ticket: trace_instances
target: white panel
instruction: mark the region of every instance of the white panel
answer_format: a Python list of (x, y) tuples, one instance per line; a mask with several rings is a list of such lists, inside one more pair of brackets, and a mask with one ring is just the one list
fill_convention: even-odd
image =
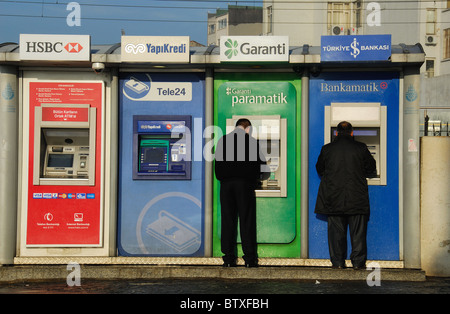
[(370, 126), (380, 126), (381, 118), (380, 103), (331, 103), (331, 122), (332, 126), (337, 126), (338, 123), (342, 121), (346, 121), (350, 122), (353, 126), (359, 126), (363, 125)]

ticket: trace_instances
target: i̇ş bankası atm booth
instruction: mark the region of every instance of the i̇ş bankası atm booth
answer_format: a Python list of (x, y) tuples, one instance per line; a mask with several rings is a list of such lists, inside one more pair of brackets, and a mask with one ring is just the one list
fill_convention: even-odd
[[(369, 260), (401, 261), (415, 249), (408, 246), (418, 237), (409, 235), (411, 226), (403, 223), (412, 217), (418, 218), (415, 204), (403, 212), (402, 205), (410, 202), (418, 182), (418, 169), (411, 170), (409, 162), (405, 164), (401, 157), (417, 158), (418, 133), (413, 129), (402, 128), (418, 117), (416, 108), (418, 95), (417, 74), (403, 77), (402, 69), (392, 67), (391, 62), (393, 58), (390, 35), (371, 35), (369, 36), (322, 36), (321, 63), (322, 69), (311, 76), (309, 84), (309, 235), (309, 258), (322, 259), (329, 258), (326, 217), (314, 214), (314, 210), (320, 178), (315, 170), (315, 166), (321, 147), (334, 139), (337, 124), (342, 121), (351, 122), (354, 128), (354, 139), (365, 143), (377, 163), (377, 175), (368, 179), (370, 206), (370, 214), (367, 237)], [(410, 184), (417, 183), (411, 190), (403, 188), (403, 175), (411, 176)], [(402, 95), (406, 83), (411, 94)], [(351, 244), (348, 236), (348, 257), (350, 256)], [(346, 50), (333, 49), (338, 46), (350, 48)], [(408, 136), (407, 146), (405, 146), (404, 136)], [(357, 43), (358, 50), (350, 49)]]

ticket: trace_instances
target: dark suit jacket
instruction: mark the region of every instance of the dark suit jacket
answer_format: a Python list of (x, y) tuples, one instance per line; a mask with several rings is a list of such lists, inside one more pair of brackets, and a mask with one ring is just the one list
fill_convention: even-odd
[(246, 180), (255, 184), (260, 179), (261, 169), (261, 164), (265, 164), (265, 158), (260, 154), (258, 141), (249, 135), (241, 128), (235, 128), (235, 130), (219, 139), (216, 147), (215, 156), (215, 173), (218, 180), (223, 181), (225, 180), (240, 179)]

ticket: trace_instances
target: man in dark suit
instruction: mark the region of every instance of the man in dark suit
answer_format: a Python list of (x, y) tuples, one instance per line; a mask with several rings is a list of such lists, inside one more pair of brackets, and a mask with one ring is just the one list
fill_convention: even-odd
[(365, 268), (367, 253), (366, 236), (370, 210), (367, 179), (376, 172), (376, 163), (365, 144), (354, 140), (352, 124), (343, 120), (337, 127), (338, 135), (333, 142), (323, 146), (316, 164), (316, 169), (321, 179), (314, 213), (328, 215), (328, 241), (331, 261), (333, 268), (345, 268), (345, 260), (347, 253), (347, 226), (350, 231), (352, 250), (350, 257), (354, 269)]
[(256, 206), (255, 189), (260, 178), (261, 170), (261, 165), (265, 163), (265, 158), (260, 154), (258, 142), (251, 135), (251, 122), (247, 119), (239, 119), (236, 124), (234, 131), (220, 138), (216, 146), (215, 159), (215, 174), (220, 183), (221, 221), (221, 247), (225, 267), (231, 267), (236, 266), (236, 262), (237, 254), (236, 245), (238, 218), (240, 223), (240, 232), (242, 243), (243, 257), (246, 267), (257, 267), (258, 263), (257, 252), (256, 229)]

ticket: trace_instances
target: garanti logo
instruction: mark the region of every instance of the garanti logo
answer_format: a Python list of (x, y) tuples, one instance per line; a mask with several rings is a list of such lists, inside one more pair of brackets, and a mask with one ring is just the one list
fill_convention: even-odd
[(221, 39), (220, 56), (220, 60), (225, 62), (236, 61), (247, 61), (251, 62), (264, 61), (289, 61), (289, 45), (288, 36), (236, 36), (230, 37), (226, 36), (222, 36)]
[(229, 39), (225, 42), (225, 46), (230, 49), (225, 50), (225, 54), (228, 59), (231, 59), (233, 56), (237, 56), (238, 52), (237, 46), (238, 48), (238, 42), (235, 40)]

